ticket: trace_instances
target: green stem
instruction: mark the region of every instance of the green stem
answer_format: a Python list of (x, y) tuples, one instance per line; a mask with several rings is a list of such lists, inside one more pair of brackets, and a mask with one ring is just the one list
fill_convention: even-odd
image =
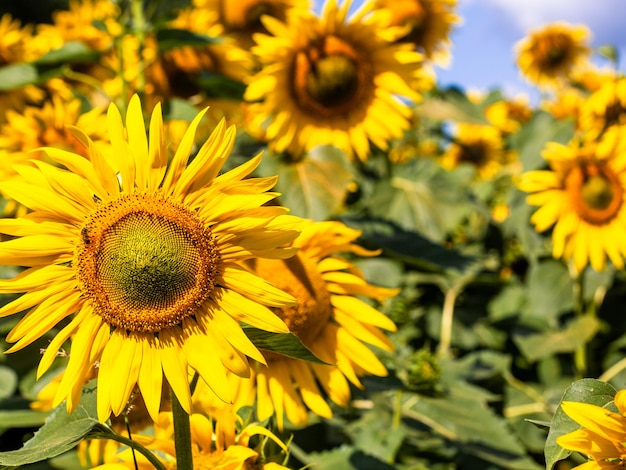
[(139, 452), (154, 466), (156, 470), (168, 470), (165, 466), (157, 457), (157, 456), (144, 446), (130, 439), (118, 434), (103, 426), (98, 426), (94, 428), (98, 431), (93, 431), (88, 434), (87, 439), (107, 439), (119, 442)]
[(402, 402), (403, 394), (401, 389), (397, 389), (395, 393), (394, 407), (393, 412), (392, 424), (392, 428), (396, 429), (400, 427), (402, 418)]
[(440, 342), (438, 347), (438, 351), (440, 355), (444, 356), (448, 354), (450, 349), (453, 323), (454, 311), (457, 294), (456, 289), (452, 288), (446, 291), (442, 311), (441, 327), (440, 338)]
[[(584, 297), (584, 271), (577, 274), (574, 280), (575, 314), (580, 318), (583, 317), (586, 313)], [(587, 345), (583, 344), (577, 348), (574, 354), (574, 359), (576, 375), (578, 379), (584, 378), (587, 370)]]
[(138, 76), (137, 90), (141, 97), (145, 88), (144, 64), (143, 59), (143, 49), (145, 41), (146, 21), (143, 8), (143, 0), (132, 0), (131, 5), (132, 31), (138, 41), (138, 56), (139, 62), (138, 67), (140, 72)]
[(177, 466), (177, 470), (193, 470), (193, 461), (191, 441), (191, 436), (189, 415), (182, 407), (172, 388), (170, 390), (174, 428), (174, 434)]

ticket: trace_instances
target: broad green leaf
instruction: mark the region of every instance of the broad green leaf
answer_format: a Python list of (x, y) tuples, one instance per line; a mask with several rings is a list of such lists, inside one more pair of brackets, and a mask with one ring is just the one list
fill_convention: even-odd
[(199, 109), (192, 104), (187, 100), (173, 98), (163, 103), (163, 114), (164, 120), (170, 121), (175, 120), (179, 120), (191, 122), (198, 114)]
[(341, 219), (346, 225), (362, 231), (361, 242), (368, 248), (376, 249), (382, 248), (386, 256), (397, 259), (416, 267), (429, 271), (440, 272), (450, 269), (461, 271), (474, 261), (474, 258), (468, 257), (456, 251), (447, 249), (418, 233), (406, 230), (394, 223), (383, 219), (343, 217)]
[(291, 162), (278, 155), (269, 155), (263, 159), (261, 169), (266, 176), (278, 175), (278, 181), (275, 189), (281, 193), (281, 204), (290, 208), (292, 214), (315, 220), (326, 220), (340, 211), (343, 206), (349, 184), (353, 181), (353, 169), (350, 162), (343, 152), (333, 146), (318, 146), (299, 161)]
[(455, 87), (451, 87), (442, 91), (440, 96), (427, 99), (417, 107), (417, 111), (420, 115), (432, 119), (444, 121), (453, 121), (487, 125), (489, 124), (483, 112), (482, 107), (471, 102), (463, 91)]
[(36, 64), (41, 65), (58, 65), (70, 62), (89, 62), (96, 61), (100, 55), (99, 53), (91, 49), (85, 44), (79, 41), (71, 41), (66, 43), (60, 48), (47, 53), (36, 61)]
[(531, 264), (528, 271), (526, 287), (527, 291), (527, 299), (523, 313), (526, 318), (539, 320), (548, 324), (556, 325), (558, 315), (570, 311), (574, 308), (573, 287), (573, 280), (565, 265), (557, 260), (549, 259), (544, 261)]
[[(594, 379), (587, 378), (576, 381), (566, 390), (560, 402), (566, 401), (581, 402), (593, 404), (602, 407), (609, 407), (613, 402), (616, 391), (610, 384)], [(549, 432), (546, 441), (544, 451), (546, 463), (546, 470), (551, 470), (557, 462), (566, 458), (571, 454), (571, 451), (565, 449), (558, 445), (556, 441), (558, 437), (580, 428), (580, 425), (567, 416), (560, 406), (559, 406), (552, 419)]]
[(31, 63), (22, 63), (18, 64), (13, 64), (0, 67), (0, 91), (6, 91), (18, 88), (27, 85), (36, 83), (39, 79), (39, 73), (36, 66)]
[(291, 333), (282, 334), (280, 333), (274, 333), (255, 328), (248, 325), (243, 325), (243, 330), (248, 337), (254, 344), (259, 349), (270, 351), (293, 358), (321, 364), (327, 364), (313, 354), (300, 340), (297, 336)]
[(34, 437), (26, 442), (22, 448), (12, 451), (0, 452), (0, 465), (18, 466), (36, 462), (60, 455), (76, 446), (89, 432), (94, 426), (98, 425), (96, 409), (96, 381), (92, 380), (84, 386), (81, 399), (75, 411), (68, 415), (64, 402), (55, 408), (46, 420), (44, 425), (35, 433)]
[(230, 100), (242, 101), (246, 86), (244, 83), (222, 75), (206, 73), (200, 76), (198, 80), (198, 85), (207, 96), (213, 98), (218, 98)]
[(546, 165), (545, 160), (541, 157), (541, 153), (547, 142), (556, 142), (565, 144), (572, 138), (574, 130), (574, 124), (573, 120), (557, 120), (550, 114), (543, 111), (539, 111), (533, 115), (530, 121), (511, 137), (511, 142), (512, 148), (518, 152), (520, 160), (523, 164), (525, 171), (534, 170), (542, 167)]
[(312, 453), (308, 455), (308, 460), (316, 470), (392, 470), (396, 468), (388, 464), (349, 445), (343, 445), (328, 451), (317, 453)]
[(156, 36), (160, 51), (163, 52), (172, 49), (187, 46), (204, 46), (218, 42), (219, 39), (214, 38), (187, 30), (181, 29), (162, 29), (156, 32)]
[(13, 428), (19, 428), (41, 426), (44, 424), (47, 418), (53, 411), (45, 412), (26, 409), (21, 409), (19, 410), (0, 410), (0, 421), (3, 425), (8, 424)]
[[(10, 397), (14, 394), (18, 384), (18, 380), (17, 373), (12, 369), (8, 367), (4, 366), (0, 366), (0, 400)], [(0, 419), (0, 424), (5, 422)]]
[(600, 324), (597, 318), (589, 316), (584, 316), (570, 321), (564, 329), (546, 332), (525, 336), (518, 334), (514, 335), (514, 340), (524, 356), (529, 360), (533, 362), (543, 357), (559, 353), (568, 353), (572, 352), (588, 343), (596, 334), (600, 328)]

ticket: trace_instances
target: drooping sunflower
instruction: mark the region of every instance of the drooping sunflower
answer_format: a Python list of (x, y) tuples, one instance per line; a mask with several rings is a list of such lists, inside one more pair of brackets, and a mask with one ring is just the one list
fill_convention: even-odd
[(574, 140), (567, 145), (549, 142), (543, 150), (542, 155), (551, 169), (531, 171), (522, 175), (518, 187), (529, 194), (526, 201), (531, 205), (540, 206), (530, 219), (537, 231), (544, 232), (552, 227), (553, 257), (571, 261), (580, 273), (589, 263), (595, 271), (604, 271), (607, 256), (618, 269), (624, 268), (623, 256), (626, 252), (626, 205), (624, 199), (626, 192), (626, 136), (622, 128), (614, 127), (606, 132), (600, 141), (593, 140), (583, 141)]
[(393, 43), (395, 29), (387, 27), (388, 16), (367, 8), (360, 8), (352, 17), (347, 18), (351, 2), (347, 1), (339, 8), (335, 0), (329, 0), (325, 4), (321, 19), (312, 13), (288, 15), (287, 23), (265, 17), (264, 23), (272, 35), (257, 34), (253, 52), (263, 64), (262, 70), (252, 78), (244, 97), (250, 102), (249, 111), (253, 127), (263, 129), (271, 147), (277, 152), (288, 152), (299, 155), (321, 144), (335, 145), (350, 155), (354, 153), (363, 161), (368, 157), (371, 142), (382, 149), (386, 149), (391, 138), (399, 138), (408, 127), (412, 112), (408, 103), (399, 99), (400, 96), (417, 101), (421, 96), (409, 85), (416, 76), (423, 56), (409, 45)]
[(242, 331), (238, 320), (271, 331), (289, 331), (283, 322), (267, 308), (291, 305), (295, 300), (241, 266), (241, 262), (256, 257), (280, 258), (294, 254), (287, 245), (297, 236), (296, 223), (280, 206), (260, 207), (277, 196), (269, 190), (277, 178), (246, 178), (260, 162), (260, 155), (224, 174), (217, 176), (234, 143), (235, 129), (220, 123), (187, 166), (194, 143), (194, 135), (203, 111), (192, 121), (170, 162), (163, 131), (161, 108), (157, 104), (152, 113), (147, 138), (140, 101), (135, 95), (128, 105), (125, 127), (117, 106), (110, 104), (107, 117), (114, 161), (104, 159), (87, 135), (76, 129), (75, 134), (89, 149), (89, 159), (62, 149), (45, 148), (48, 157), (64, 168), (37, 161), (16, 168), (21, 178), (0, 183), (3, 193), (31, 210), (25, 217), (0, 220), (0, 232), (15, 237), (0, 243), (0, 263), (27, 267), (18, 277), (0, 282), (0, 293), (24, 293), (0, 309), (0, 318), (27, 311), (7, 336), (11, 352), (22, 349), (52, 330), (62, 319), (70, 320), (53, 337), (39, 363), (38, 378), (51, 366), (60, 347), (72, 336), (70, 355), (53, 404), (67, 400), (67, 410), (74, 410), (93, 363), (98, 360), (97, 412), (101, 422), (123, 410), (133, 389), (137, 386), (153, 419), (157, 418), (164, 383), (168, 384), (186, 411), (191, 412), (188, 368), (197, 373), (221, 399), (231, 401), (225, 370), (244, 376), (250, 373), (246, 356), (263, 361), (261, 354)]
[(368, 284), (358, 269), (339, 253), (347, 253), (368, 256), (376, 255), (353, 243), (361, 233), (338, 222), (316, 222), (308, 221), (293, 244), (298, 250), (297, 255), (287, 260), (254, 260), (254, 272), (280, 289), (293, 295), (298, 301), (297, 305), (275, 310), (304, 345), (328, 365), (313, 363), (265, 351), (267, 366), (258, 363), (250, 380), (245, 380), (231, 374), (229, 376), (238, 406), (253, 405), (255, 398), (258, 419), (263, 420), (275, 414), (279, 428), (283, 429), (285, 417), (294, 425), (305, 425), (308, 420), (308, 410), (319, 416), (329, 418), (333, 414), (326, 398), (341, 406), (348, 406), (351, 395), (349, 382), (362, 389), (360, 377), (365, 375), (386, 376), (388, 371), (368, 345), (387, 351), (393, 350), (392, 343), (382, 330), (395, 331), (396, 326), (389, 318), (359, 297), (364, 297), (381, 301), (396, 294), (398, 290)]
[(449, 62), (451, 42), (449, 36), (452, 29), (456, 24), (460, 23), (460, 19), (454, 12), (457, 2), (456, 0), (373, 0), (376, 7), (388, 9), (392, 16), (392, 24), (407, 27), (408, 31), (398, 40), (412, 43), (430, 60), (440, 65), (445, 65)]
[(556, 22), (532, 31), (515, 45), (518, 66), (522, 75), (531, 82), (542, 88), (553, 87), (564, 83), (570, 78), (577, 68), (587, 63), (591, 52), (588, 42), (590, 34), (588, 28), (583, 25), (572, 25), (565, 22)]
[(503, 137), (501, 133), (496, 127), (488, 125), (465, 123), (459, 123), (456, 128), (453, 141), (441, 157), (440, 162), (445, 169), (452, 169), (462, 164), (469, 164), (475, 167), (479, 178), (487, 180), (496, 176), (500, 170), (515, 162), (515, 154), (505, 148)]
[(261, 20), (262, 16), (270, 16), (280, 21), (285, 22), (288, 10), (295, 9), (306, 11), (310, 6), (310, 0), (242, 0), (235, 2), (227, 0), (192, 0), (194, 6), (207, 12), (212, 15), (212, 23), (220, 28), (217, 34), (235, 39), (241, 48), (247, 49), (254, 45), (253, 35), (257, 33), (268, 33), (267, 29)]
[(619, 390), (613, 399), (619, 413), (613, 412), (603, 407), (587, 403), (563, 401), (560, 405), (568, 416), (583, 427), (557, 438), (557, 443), (565, 449), (578, 452), (586, 456), (591, 460), (575, 467), (576, 470), (596, 470), (623, 469), (626, 462), (626, 409), (626, 390)]
[(600, 134), (609, 127), (615, 125), (622, 125), (626, 124), (626, 78), (615, 78), (604, 82), (602, 86), (588, 97), (582, 105), (580, 111), (578, 127), (595, 136)]

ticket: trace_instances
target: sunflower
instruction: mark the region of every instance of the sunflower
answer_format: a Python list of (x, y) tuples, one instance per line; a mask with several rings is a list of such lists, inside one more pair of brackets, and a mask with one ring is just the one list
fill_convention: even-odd
[(587, 456), (590, 460), (576, 467), (577, 470), (597, 470), (622, 469), (626, 463), (626, 401), (626, 390), (621, 390), (614, 396), (614, 403), (620, 413), (616, 413), (596, 405), (586, 403), (565, 401), (561, 403), (561, 407), (565, 413), (583, 427), (557, 438), (557, 443), (562, 447), (568, 450), (582, 453)]
[(391, 24), (406, 27), (408, 32), (397, 40), (414, 44), (428, 59), (440, 65), (446, 65), (450, 59), (449, 49), (451, 45), (449, 35), (453, 27), (460, 22), (460, 18), (453, 13), (456, 6), (457, 0), (373, 0), (375, 7), (388, 9), (392, 16)]
[(517, 63), (523, 76), (531, 82), (542, 88), (559, 85), (570, 78), (577, 68), (587, 63), (591, 50), (588, 44), (590, 34), (588, 29), (582, 25), (575, 26), (564, 22), (555, 22), (542, 28), (531, 31), (531, 33), (516, 44)]
[(489, 105), (485, 108), (485, 115), (490, 124), (495, 127), (504, 134), (508, 134), (516, 132), (521, 126), (529, 121), (532, 116), (532, 111), (528, 104), (528, 99), (524, 94), (512, 99), (503, 99)]
[(32, 152), (38, 148), (46, 146), (60, 148), (75, 152), (87, 157), (88, 151), (69, 130), (68, 125), (79, 127), (93, 140), (97, 143), (101, 143), (105, 140), (107, 131), (106, 116), (103, 109), (95, 108), (83, 113), (81, 100), (77, 98), (66, 101), (57, 96), (53, 96), (50, 100), (45, 101), (41, 106), (26, 106), (19, 112), (11, 109), (7, 110), (7, 123), (0, 125), (0, 147), (10, 152), (10, 158), (2, 160), (0, 167), (0, 179), (5, 179), (14, 175), (13, 165), (17, 163), (24, 163), (35, 157), (39, 158), (43, 156), (43, 152)]
[(230, 374), (229, 379), (235, 393), (237, 406), (252, 405), (256, 399), (257, 418), (261, 421), (275, 414), (279, 429), (283, 429), (285, 416), (294, 425), (305, 425), (308, 421), (308, 410), (321, 417), (329, 418), (333, 415), (325, 396), (340, 406), (348, 406), (351, 396), (349, 382), (362, 389), (360, 378), (364, 375), (387, 376), (387, 370), (367, 344), (388, 351), (393, 350), (392, 343), (382, 330), (395, 331), (396, 326), (390, 319), (359, 297), (365, 297), (381, 301), (396, 294), (398, 290), (370, 285), (354, 265), (338, 254), (343, 252), (371, 256), (377, 253), (368, 251), (353, 243), (361, 233), (338, 222), (308, 222), (302, 226), (301, 234), (292, 245), (298, 248), (297, 255), (287, 260), (253, 260), (254, 272), (280, 289), (293, 295), (298, 301), (297, 306), (274, 309), (305, 346), (328, 365), (313, 363), (265, 351), (267, 366), (259, 363), (249, 381)]
[(310, 0), (242, 0), (235, 2), (228, 0), (192, 0), (194, 6), (211, 14), (213, 24), (219, 27), (218, 35), (236, 39), (241, 47), (247, 50), (254, 45), (253, 35), (257, 33), (268, 33), (267, 29), (261, 19), (264, 15), (272, 17), (284, 22), (287, 16), (287, 12), (292, 9), (303, 11), (309, 10)]
[(512, 164), (515, 160), (515, 154), (505, 148), (501, 132), (495, 126), (465, 123), (458, 123), (453, 141), (441, 157), (440, 162), (445, 169), (453, 169), (462, 164), (469, 164), (475, 167), (479, 178), (487, 180), (494, 178), (500, 170)]
[(267, 191), (275, 184), (276, 177), (245, 179), (260, 162), (261, 155), (222, 175), (217, 176), (233, 145), (236, 131), (220, 123), (187, 166), (201, 112), (190, 125), (169, 164), (160, 105), (153, 110), (147, 139), (140, 101), (136, 95), (129, 102), (125, 127), (117, 106), (108, 106), (108, 125), (114, 160), (106, 161), (86, 134), (76, 129), (75, 134), (89, 149), (89, 159), (64, 150), (46, 147), (46, 154), (64, 169), (40, 161), (16, 167), (21, 179), (0, 183), (0, 191), (33, 211), (21, 218), (0, 220), (0, 232), (15, 237), (0, 244), (0, 264), (28, 267), (20, 276), (0, 282), (0, 293), (24, 293), (0, 309), (0, 318), (29, 310), (5, 338), (14, 344), (7, 352), (19, 351), (50, 331), (65, 318), (69, 320), (53, 337), (38, 366), (38, 378), (49, 369), (63, 343), (72, 336), (71, 352), (53, 404), (65, 401), (70, 413), (77, 405), (83, 383), (96, 360), (98, 364), (97, 412), (101, 422), (123, 411), (136, 384), (152, 417), (157, 419), (163, 383), (167, 383), (188, 413), (191, 407), (188, 368), (196, 372), (225, 402), (232, 399), (226, 383), (226, 370), (246, 377), (250, 373), (246, 355), (259, 361), (265, 360), (239, 326), (238, 320), (269, 331), (288, 332), (286, 325), (268, 308), (290, 306), (295, 300), (248, 271), (240, 263), (255, 257), (280, 258), (294, 254), (288, 245), (297, 234), (295, 217), (283, 215), (286, 209), (278, 206), (260, 207), (278, 195)]
[[(232, 441), (223, 439), (214, 427), (212, 418), (199, 413), (191, 413), (190, 418), (190, 426), (193, 464), (196, 469), (237, 470), (255, 469), (262, 470), (290, 470), (285, 466), (266, 460), (267, 450), (266, 440), (274, 442), (286, 455), (289, 449), (278, 437), (262, 426), (252, 423), (246, 426), (241, 426), (233, 435)], [(133, 435), (133, 439), (152, 450), (166, 468), (175, 470), (177, 465), (172, 414), (168, 412), (162, 412), (155, 423), (150, 435)], [(133, 454), (129, 448), (114, 455), (107, 455), (106, 463), (92, 468), (92, 470), (107, 470), (136, 469), (138, 463), (140, 468), (153, 468), (142, 455)], [(260, 444), (254, 445), (250, 441), (257, 436), (261, 438)], [(233, 419), (238, 419), (234, 414)]]
[(542, 153), (551, 170), (538, 170), (523, 174), (519, 183), (520, 189), (531, 194), (527, 197), (528, 204), (541, 207), (530, 218), (537, 231), (542, 232), (552, 227), (553, 257), (573, 261), (574, 266), (580, 273), (589, 262), (595, 271), (604, 271), (607, 256), (618, 269), (624, 268), (623, 256), (626, 252), (626, 205), (624, 201), (626, 188), (626, 130), (614, 126), (606, 132), (600, 141), (591, 140), (581, 142), (574, 140), (568, 145), (549, 142)]
[(244, 98), (251, 103), (249, 109), (253, 127), (264, 128), (271, 147), (277, 152), (288, 152), (298, 155), (322, 144), (334, 145), (351, 155), (355, 152), (361, 160), (367, 159), (371, 142), (385, 150), (391, 138), (399, 138), (410, 125), (411, 110), (408, 103), (399, 99), (398, 95), (415, 100), (421, 96), (408, 85), (416, 76), (422, 56), (407, 44), (394, 44), (392, 32), (385, 21), (388, 15), (362, 8), (348, 20), (347, 15), (352, 2), (347, 1), (339, 8), (334, 0), (325, 3), (322, 19), (310, 13), (289, 15), (287, 24), (266, 16), (264, 23), (273, 36), (259, 34), (255, 36), (258, 45), (252, 49), (264, 66), (247, 87)]
[(579, 118), (579, 128), (596, 136), (600, 134), (609, 126), (626, 124), (626, 78), (617, 78), (605, 81), (601, 87), (587, 98), (581, 107)]

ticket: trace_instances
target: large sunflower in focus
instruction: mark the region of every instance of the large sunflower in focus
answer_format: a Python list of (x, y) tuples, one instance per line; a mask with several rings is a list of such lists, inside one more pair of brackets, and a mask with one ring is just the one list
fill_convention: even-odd
[(454, 12), (457, 0), (372, 0), (377, 8), (387, 8), (392, 16), (392, 24), (407, 27), (407, 32), (398, 40), (412, 43), (429, 59), (441, 65), (447, 64), (450, 59), (449, 49), (451, 45), (449, 35), (454, 25), (460, 23), (460, 18)]
[(556, 22), (539, 29), (535, 30), (516, 44), (517, 63), (523, 76), (531, 82), (541, 87), (556, 86), (569, 79), (579, 66), (585, 64), (592, 50), (588, 47), (589, 31), (584, 25), (575, 26), (564, 22)]
[(604, 134), (601, 141), (573, 142), (566, 146), (552, 142), (548, 143), (542, 154), (550, 166), (550, 170), (531, 171), (523, 175), (519, 183), (519, 188), (531, 194), (527, 198), (527, 203), (540, 207), (530, 218), (537, 231), (542, 232), (552, 228), (553, 257), (573, 261), (575, 267), (580, 273), (589, 262), (596, 271), (604, 270), (607, 256), (618, 269), (624, 268), (623, 256), (626, 252), (626, 206), (624, 198), (626, 191), (626, 135), (624, 129), (614, 126)]
[(243, 268), (239, 263), (254, 257), (282, 258), (294, 252), (285, 246), (297, 235), (291, 219), (280, 206), (261, 207), (277, 195), (269, 191), (277, 178), (246, 178), (260, 162), (260, 155), (226, 173), (217, 176), (232, 147), (236, 131), (220, 123), (187, 166), (202, 112), (193, 120), (170, 162), (163, 134), (161, 107), (154, 107), (147, 138), (140, 101), (135, 95), (129, 103), (125, 127), (118, 109), (112, 104), (108, 111), (108, 126), (114, 160), (105, 160), (85, 134), (76, 130), (75, 134), (89, 149), (89, 159), (61, 149), (45, 148), (49, 157), (64, 169), (39, 161), (15, 168), (22, 178), (0, 183), (3, 193), (32, 211), (22, 218), (0, 220), (0, 232), (14, 237), (0, 244), (0, 264), (28, 267), (20, 276), (0, 282), (0, 293), (24, 293), (0, 309), (0, 317), (28, 311), (7, 336), (11, 352), (22, 349), (54, 328), (62, 319), (70, 320), (51, 340), (38, 366), (38, 377), (48, 370), (64, 342), (72, 336), (70, 355), (53, 404), (66, 400), (69, 412), (75, 408), (93, 363), (98, 361), (97, 411), (101, 422), (123, 411), (132, 391), (137, 384), (150, 414), (156, 420), (164, 382), (169, 385), (185, 410), (190, 413), (189, 369), (194, 370), (221, 399), (231, 401), (225, 370), (246, 377), (249, 373), (248, 356), (263, 362), (262, 356), (241, 330), (239, 320), (270, 331), (288, 332), (283, 322), (267, 308), (291, 305), (294, 299)]
[(621, 390), (614, 396), (614, 401), (619, 413), (613, 412), (603, 407), (586, 403), (565, 401), (560, 405), (567, 415), (583, 427), (557, 438), (557, 443), (565, 449), (578, 452), (589, 457), (588, 461), (575, 467), (576, 470), (608, 470), (613, 469), (618, 470), (623, 468), (626, 461), (626, 404), (626, 390)]
[(368, 345), (372, 345), (386, 351), (393, 350), (392, 343), (382, 330), (395, 331), (396, 326), (390, 319), (359, 297), (365, 297), (380, 301), (396, 294), (398, 289), (381, 288), (367, 283), (357, 268), (338, 254), (347, 253), (370, 256), (376, 253), (365, 250), (354, 243), (360, 232), (349, 228), (338, 222), (309, 222), (302, 227), (302, 233), (293, 244), (298, 250), (297, 255), (287, 260), (257, 260), (253, 261), (255, 273), (296, 298), (298, 305), (275, 310), (288, 326), (313, 353), (329, 365), (324, 365), (291, 358), (266, 351), (267, 367), (259, 363), (250, 381), (230, 375), (238, 406), (251, 405), (256, 397), (258, 419), (263, 420), (275, 414), (279, 428), (283, 428), (285, 416), (294, 425), (304, 425), (308, 420), (307, 409), (320, 416), (328, 418), (332, 416), (331, 408), (325, 400), (326, 396), (340, 406), (348, 406), (351, 394), (349, 383), (362, 387), (359, 377), (366, 375), (387, 376), (387, 370)]
[(256, 34), (257, 46), (252, 50), (263, 64), (262, 70), (253, 78), (245, 93), (245, 99), (254, 103), (249, 107), (253, 127), (263, 128), (271, 147), (278, 152), (289, 152), (298, 155), (322, 144), (334, 145), (351, 155), (355, 152), (361, 160), (367, 159), (371, 142), (385, 150), (391, 138), (399, 138), (410, 125), (411, 109), (399, 96), (415, 100), (421, 97), (408, 85), (416, 76), (422, 56), (408, 44), (395, 44), (391, 41), (398, 36), (387, 25), (388, 15), (362, 8), (347, 20), (350, 0), (338, 7), (334, 0), (329, 0), (325, 5), (322, 19), (310, 13), (289, 15), (286, 24), (271, 18), (265, 18), (265, 24), (272, 35)]

